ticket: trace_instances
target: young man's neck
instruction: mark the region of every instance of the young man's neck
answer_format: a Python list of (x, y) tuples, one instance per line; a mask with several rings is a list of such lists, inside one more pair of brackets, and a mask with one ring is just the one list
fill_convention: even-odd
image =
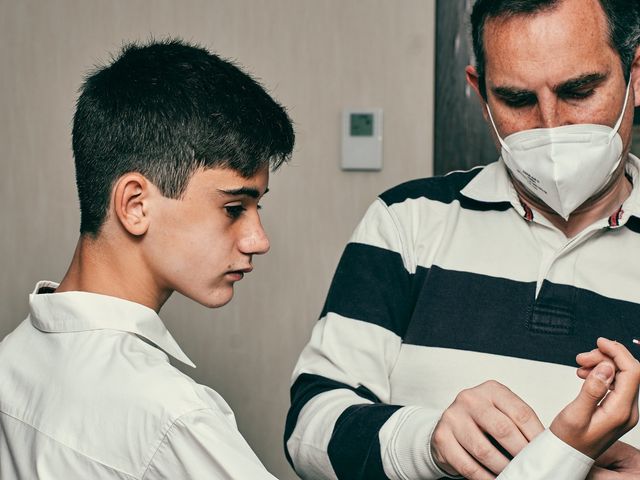
[(158, 312), (171, 294), (171, 291), (162, 291), (149, 276), (134, 248), (129, 249), (86, 235), (82, 235), (79, 240), (70, 265), (56, 292), (79, 291), (101, 294), (123, 299), (144, 305)]
[(634, 187), (625, 174), (624, 166), (621, 166), (621, 170), (612, 185), (606, 190), (604, 194), (580, 207), (570, 215), (566, 221), (547, 206), (531, 197), (521, 185), (514, 181), (512, 182), (521, 200), (534, 210), (546, 218), (568, 238), (574, 237), (598, 220), (609, 217), (615, 213), (629, 196)]

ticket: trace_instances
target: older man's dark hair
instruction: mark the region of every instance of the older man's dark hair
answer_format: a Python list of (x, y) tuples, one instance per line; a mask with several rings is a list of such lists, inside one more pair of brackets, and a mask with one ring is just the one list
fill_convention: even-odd
[[(477, 0), (473, 8), (471, 16), (471, 24), (473, 48), (476, 59), (476, 68), (479, 78), (479, 87), (481, 95), (486, 99), (484, 32), (484, 27), (487, 20), (495, 18), (506, 18), (521, 15), (534, 15), (543, 11), (555, 9), (565, 0)], [(607, 18), (609, 39), (611, 45), (620, 57), (626, 80), (629, 79), (630, 71), (636, 49), (640, 43), (640, 0), (598, 0)]]

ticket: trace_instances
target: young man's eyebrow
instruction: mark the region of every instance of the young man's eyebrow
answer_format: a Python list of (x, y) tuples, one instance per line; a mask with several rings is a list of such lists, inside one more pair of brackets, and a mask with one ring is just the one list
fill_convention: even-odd
[(553, 87), (555, 93), (574, 92), (587, 87), (594, 87), (605, 81), (608, 77), (608, 73), (589, 73), (567, 80)]
[[(258, 189), (250, 187), (239, 187), (241, 188), (226, 190), (222, 189), (218, 189), (218, 192), (228, 195), (233, 196), (247, 196), (258, 199), (261, 195), (260, 191)], [(268, 187), (262, 195), (263, 195), (269, 191)]]

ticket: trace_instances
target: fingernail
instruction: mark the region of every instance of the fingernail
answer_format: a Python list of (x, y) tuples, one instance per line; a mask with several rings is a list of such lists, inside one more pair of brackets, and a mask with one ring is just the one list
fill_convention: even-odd
[(613, 367), (606, 363), (602, 363), (595, 367), (595, 376), (599, 379), (606, 383), (611, 379), (614, 373)]

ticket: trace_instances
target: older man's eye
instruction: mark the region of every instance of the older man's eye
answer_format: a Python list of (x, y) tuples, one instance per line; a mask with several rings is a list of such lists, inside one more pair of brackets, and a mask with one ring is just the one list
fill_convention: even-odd
[(585, 99), (590, 97), (594, 94), (595, 90), (593, 89), (589, 89), (591, 90), (579, 91), (573, 91), (565, 92), (563, 95), (564, 98), (572, 100), (580, 100)]
[(233, 205), (229, 206), (224, 207), (226, 211), (228, 216), (233, 219), (235, 219), (241, 216), (244, 212), (246, 210), (244, 206), (240, 205)]
[(536, 94), (530, 91), (522, 90), (515, 90), (510, 88), (500, 87), (496, 87), (493, 92), (497, 100), (499, 101), (509, 108), (522, 108), (532, 106), (536, 104), (538, 100)]
[(508, 99), (504, 99), (504, 102), (511, 108), (522, 108), (534, 105), (538, 99), (534, 96), (528, 96), (526, 97), (519, 97)]

